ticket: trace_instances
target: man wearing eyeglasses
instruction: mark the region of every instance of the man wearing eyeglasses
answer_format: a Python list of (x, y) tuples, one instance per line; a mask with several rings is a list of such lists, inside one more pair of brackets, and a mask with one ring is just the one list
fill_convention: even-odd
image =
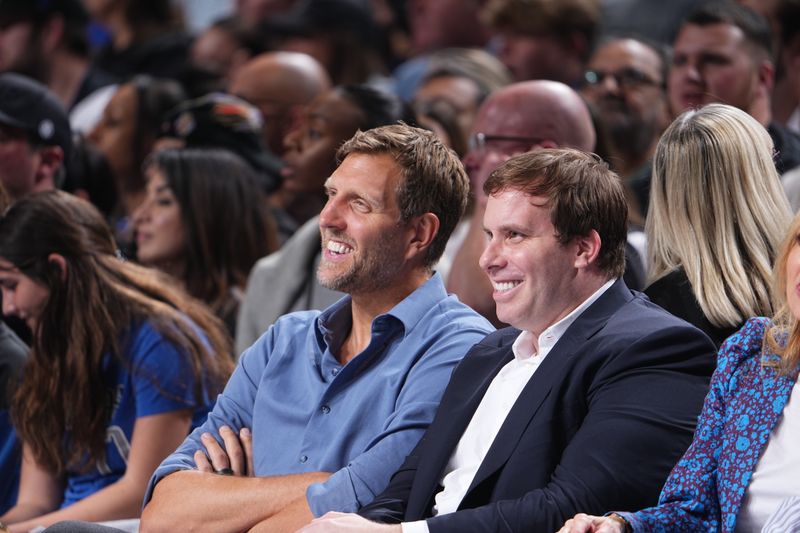
[[(660, 135), (669, 123), (670, 119), (665, 92), (668, 63), (666, 51), (657, 45), (630, 38), (610, 40), (598, 48), (590, 59), (588, 69), (585, 73), (581, 93), (594, 110), (607, 151), (604, 155), (611, 166), (636, 193), (641, 191), (635, 187), (641, 175), (649, 175), (650, 162)], [(629, 209), (643, 220), (641, 206), (646, 200), (642, 193), (637, 195), (637, 205), (629, 205)]]

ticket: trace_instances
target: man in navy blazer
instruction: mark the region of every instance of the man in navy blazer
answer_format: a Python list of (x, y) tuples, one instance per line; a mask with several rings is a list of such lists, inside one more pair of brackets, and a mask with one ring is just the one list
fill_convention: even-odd
[(492, 281), (498, 317), (514, 327), (495, 332), (473, 347), (454, 372), (432, 425), (383, 493), (356, 515), (331, 513), (305, 527), (304, 532), (370, 531), (425, 532), (553, 532), (577, 511), (599, 514), (615, 509), (641, 508), (655, 504), (665, 478), (690, 441), (715, 361), (715, 347), (706, 335), (631, 291), (622, 283), (627, 210), (621, 181), (595, 156), (574, 150), (559, 149), (527, 153), (511, 159), (492, 174), (483, 188), (489, 197), (483, 223), (488, 240), (479, 264)]

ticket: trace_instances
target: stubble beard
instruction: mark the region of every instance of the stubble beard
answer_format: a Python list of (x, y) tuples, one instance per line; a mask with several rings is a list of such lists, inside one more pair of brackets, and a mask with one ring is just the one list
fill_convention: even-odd
[(324, 259), (320, 263), (316, 273), (319, 284), (328, 289), (350, 294), (359, 293), (368, 293), (380, 290), (391, 284), (396, 277), (402, 261), (402, 255), (397, 249), (396, 240), (388, 235), (374, 242), (368, 252), (357, 255), (354, 249), (351, 264), (344, 272), (338, 273), (329, 272)]

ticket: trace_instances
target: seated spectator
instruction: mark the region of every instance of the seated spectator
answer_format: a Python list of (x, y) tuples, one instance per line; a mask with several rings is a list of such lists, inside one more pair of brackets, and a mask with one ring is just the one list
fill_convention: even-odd
[[(757, 317), (749, 319), (741, 330), (726, 340), (719, 352), (717, 369), (713, 376), (692, 444), (671, 472), (661, 494), (658, 505), (634, 513), (620, 512), (604, 517), (579, 514), (564, 524), (561, 533), (605, 532), (612, 533), (656, 531), (670, 533), (702, 531), (787, 533), (797, 531), (798, 468), (800, 456), (796, 446), (800, 423), (798, 364), (800, 360), (800, 298), (797, 287), (800, 264), (800, 215), (792, 223), (780, 249), (772, 280), (775, 310), (774, 318)], [(789, 527), (779, 514), (792, 512), (791, 503), (796, 524)], [(768, 522), (784, 525), (769, 528)]]
[[(586, 99), (598, 120), (598, 137), (602, 140), (606, 150), (604, 157), (624, 181), (629, 200), (629, 218), (642, 228), (648, 202), (652, 157), (659, 138), (671, 120), (666, 97), (666, 82), (670, 60), (664, 46), (643, 40), (631, 38), (613, 38), (603, 43), (590, 58), (580, 94)], [(645, 255), (643, 247), (638, 249), (641, 255)]]
[(94, 56), (94, 66), (114, 76), (121, 82), (125, 82), (137, 74), (145, 74), (160, 78), (176, 78), (181, 74), (187, 63), (188, 49), (190, 42), (189, 35), (183, 32), (179, 14), (170, 0), (84, 0), (82, 3), (92, 19), (107, 29), (110, 35), (109, 40)]
[[(430, 54), (426, 70), (421, 83), (414, 96), (414, 106), (418, 113), (431, 115), (434, 120), (446, 112), (447, 106), (442, 110), (440, 102), (444, 101), (454, 110), (457, 129), (451, 136), (453, 146), (466, 148), (471, 130), (481, 104), (492, 92), (507, 85), (512, 81), (511, 74), (499, 60), (481, 49), (450, 48)], [(466, 149), (461, 152), (455, 149), (461, 158), (465, 155)]]
[[(711, 103), (722, 103), (739, 108), (751, 115), (770, 132), (776, 152), (775, 163), (780, 175), (800, 165), (800, 138), (773, 119), (771, 103), (775, 72), (773, 42), (768, 23), (760, 15), (732, 0), (717, 0), (700, 4), (684, 20), (673, 46), (673, 59), (668, 79), (667, 92), (672, 113), (675, 117), (687, 109), (696, 108)], [(708, 61), (708, 57), (715, 57), (716, 61)]]
[(113, 238), (101, 215), (88, 203), (61, 191), (33, 194), (15, 203), (0, 219), (0, 280), (4, 313), (24, 318), (34, 333), (32, 350), (12, 404), (12, 420), (24, 447), (20, 490), (16, 505), (0, 518), (15, 533), (67, 519), (99, 520), (137, 517), (148, 478), (162, 459), (180, 443), (192, 427), (202, 422), (231, 368), (227, 344), (220, 323), (201, 305), (174, 288), (155, 272), (116, 258)]
[(241, 158), (225, 150), (213, 149), (169, 149), (156, 152), (146, 162), (147, 192), (145, 200), (133, 215), (138, 259), (143, 264), (154, 266), (175, 277), (189, 294), (206, 303), (226, 325), (232, 338), (247, 277), (255, 261), (278, 249), (278, 239), (274, 221), (269, 212), (264, 195), (252, 170)]
[(116, 227), (115, 232), (125, 253), (130, 252), (132, 236), (128, 218), (145, 198), (144, 177), (142, 173), (142, 166), (147, 156), (151, 151), (163, 119), (168, 112), (184, 100), (184, 93), (177, 83), (145, 76), (137, 76), (127, 83), (120, 85), (105, 108), (102, 119), (88, 135), (88, 139), (96, 146), (106, 159), (114, 177), (117, 199), (115, 211)]
[(70, 125), (63, 106), (45, 86), (29, 78), (13, 73), (1, 73), (0, 78), (0, 137), (2, 141), (3, 155), (0, 159), (0, 183), (13, 202), (30, 193), (54, 189), (60, 185), (64, 178), (64, 164), (71, 154), (72, 142)]
[(586, 64), (592, 52), (600, 27), (601, 17), (600, 2), (596, 0), (488, 0), (482, 14), (496, 34), (495, 40), (499, 47), (498, 57), (512, 73), (516, 81), (536, 80), (540, 79), (558, 81), (574, 87), (578, 86)]
[(484, 47), (490, 39), (490, 32), (481, 19), (480, 15), (483, 2), (456, 0), (407, 0), (406, 11), (410, 36), (409, 48), (406, 60), (393, 70), (394, 92), (404, 101), (408, 102), (412, 100), (427, 68), (431, 53), (448, 48), (458, 47), (463, 48)]
[(768, 316), (773, 314), (769, 290), (770, 273), (783, 233), (791, 218), (791, 213), (772, 160), (773, 144), (765, 129), (749, 115), (736, 108), (720, 104), (711, 104), (698, 110), (685, 112), (666, 130), (655, 151), (650, 212), (646, 224), (650, 286), (643, 291), (656, 303), (706, 332), (718, 346), (751, 316)]
[(327, 199), (324, 183), (336, 166), (335, 155), (337, 148), (359, 130), (363, 131), (402, 120), (412, 124), (414, 119), (409, 109), (391, 94), (363, 85), (340, 86), (326, 91), (311, 102), (303, 114), (284, 138), (284, 155), (283, 184), (272, 196), (281, 220), (288, 220), (297, 228), (319, 214)]
[(396, 97), (364, 85), (337, 87), (323, 93), (309, 107), (299, 123), (285, 138), (286, 152), (285, 182), (282, 193), (296, 210), (294, 216), (308, 221), (275, 253), (260, 260), (250, 274), (236, 332), (236, 352), (240, 353), (255, 342), (280, 316), (295, 311), (327, 308), (343, 296), (342, 292), (324, 288), (318, 281), (315, 274), (322, 258), (318, 215), (326, 199), (324, 183), (336, 168), (336, 150), (357, 131), (396, 123), (404, 118), (405, 108)]

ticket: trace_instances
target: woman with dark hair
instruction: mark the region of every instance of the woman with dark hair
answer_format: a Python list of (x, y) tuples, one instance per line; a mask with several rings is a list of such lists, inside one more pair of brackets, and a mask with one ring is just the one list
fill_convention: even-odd
[(232, 368), (227, 340), (221, 324), (205, 307), (173, 286), (158, 273), (115, 257), (115, 244), (102, 216), (92, 205), (66, 193), (53, 191), (23, 197), (0, 218), (0, 282), (4, 312), (24, 319), (33, 332), (33, 346), (11, 406), (12, 419), (24, 449), (19, 497), (15, 506), (0, 518), (13, 532), (25, 531), (66, 519), (101, 520), (137, 517), (148, 479), (155, 468), (206, 415), (217, 392), (221, 390)]
[(226, 324), (233, 336), (238, 308), (249, 271), (258, 259), (276, 250), (278, 243), (275, 226), (253, 170), (240, 158), (227, 150), (169, 149), (154, 153), (146, 162), (147, 197), (134, 216), (138, 258), (141, 263), (155, 266), (181, 280), (188, 293), (206, 303)]
[(413, 112), (395, 96), (367, 85), (346, 85), (333, 88), (321, 94), (310, 103), (302, 120), (285, 136), (284, 143), (286, 150), (284, 157), (285, 166), (282, 170), (284, 180), (280, 189), (271, 197), (278, 209), (278, 219), (281, 236), (284, 241), (301, 225), (320, 212), (326, 201), (324, 182), (336, 167), (335, 153), (339, 146), (359, 130), (363, 131), (402, 120), (411, 124), (415, 122)]
[(127, 83), (120, 85), (104, 109), (102, 118), (88, 136), (106, 158), (114, 177), (118, 198), (117, 210), (122, 217), (129, 215), (141, 202), (144, 196), (144, 178), (141, 171), (143, 162), (152, 149), (162, 120), (165, 114), (185, 99), (184, 92), (176, 82), (153, 78), (149, 76), (137, 76)]

